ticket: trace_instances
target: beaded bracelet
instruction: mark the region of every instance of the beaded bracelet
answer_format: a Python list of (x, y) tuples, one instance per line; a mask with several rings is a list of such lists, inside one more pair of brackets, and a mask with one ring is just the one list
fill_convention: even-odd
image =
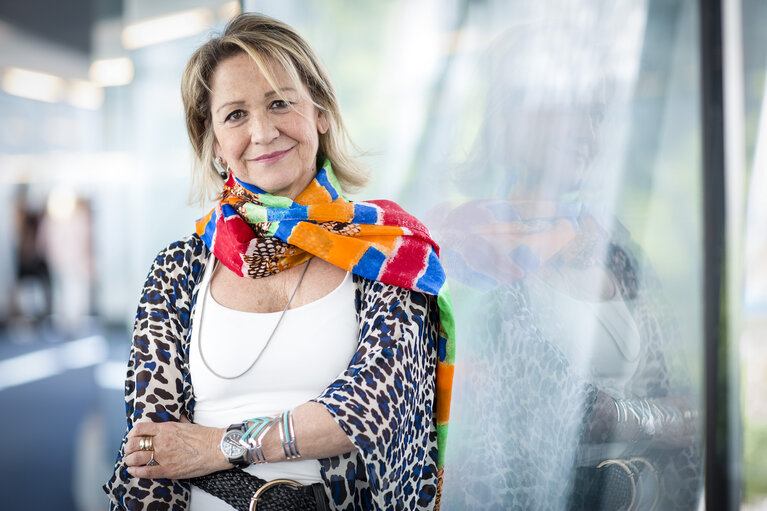
[(293, 414), (291, 410), (288, 410), (283, 413), (279, 422), (279, 431), (283, 449), (287, 460), (297, 459), (302, 457), (297, 448), (293, 418)]

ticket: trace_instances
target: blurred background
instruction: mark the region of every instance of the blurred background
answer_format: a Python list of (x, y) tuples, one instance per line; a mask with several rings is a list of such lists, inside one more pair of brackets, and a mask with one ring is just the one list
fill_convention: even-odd
[[(633, 302), (626, 305), (638, 328), (642, 353), (657, 349), (665, 363), (658, 378), (693, 411), (703, 408), (703, 231), (699, 4), (691, 0), (393, 0), (365, 2), (346, 0), (221, 1), (215, 0), (0, 0), (0, 238), (0, 445), (0, 499), (3, 509), (104, 509), (107, 501), (100, 487), (108, 479), (124, 428), (123, 381), (137, 299), (153, 256), (168, 243), (190, 233), (205, 209), (188, 203), (191, 159), (179, 90), (181, 73), (190, 54), (241, 10), (262, 12), (289, 23), (315, 47), (335, 82), (346, 124), (374, 179), (358, 197), (395, 199), (427, 223), (442, 249), (455, 300), (459, 334), (455, 397), (447, 464), (461, 469), (449, 474), (444, 509), (507, 509), (504, 471), (515, 466), (515, 458), (484, 457), (483, 473), (471, 464), (472, 441), (493, 437), (496, 425), (514, 426), (514, 410), (486, 411), (500, 401), (514, 402), (514, 392), (540, 392), (529, 379), (513, 380), (498, 356), (518, 342), (515, 301), (523, 294), (541, 324), (548, 324), (537, 292), (553, 283), (509, 255), (518, 248), (520, 227), (546, 233), (556, 220), (588, 217), (597, 235), (587, 241), (629, 253), (645, 310), (642, 321)], [(767, 64), (767, 4), (761, 0), (731, 1), (726, 78), (728, 157), (728, 311), (735, 363), (729, 376), (741, 406), (733, 408), (735, 459), (731, 468), (744, 509), (767, 509), (767, 182), (767, 107), (764, 102)], [(572, 347), (547, 341), (573, 381), (615, 390), (595, 374), (599, 355), (593, 344), (575, 361)], [(700, 503), (702, 458), (693, 456), (688, 502)], [(519, 224), (522, 203), (536, 203), (535, 212)], [(577, 213), (542, 216), (543, 204)], [(555, 260), (534, 247), (536, 266)], [(576, 478), (566, 466), (559, 482), (564, 488)], [(642, 326), (652, 324), (662, 333), (648, 340)], [(702, 422), (698, 420), (691, 448), (702, 442)], [(479, 482), (495, 467), (500, 483)], [(482, 374), (501, 375), (492, 389)], [(468, 226), (483, 234), (467, 242)], [(560, 258), (554, 234), (546, 242)], [(575, 300), (570, 315), (591, 299)]]

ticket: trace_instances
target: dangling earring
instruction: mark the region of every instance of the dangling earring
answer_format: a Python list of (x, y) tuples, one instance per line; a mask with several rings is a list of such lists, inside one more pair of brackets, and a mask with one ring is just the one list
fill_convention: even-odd
[(222, 158), (217, 156), (213, 160), (213, 164), (220, 176), (224, 181), (228, 181), (230, 170), (228, 163), (226, 164), (226, 168), (224, 168), (224, 162)]

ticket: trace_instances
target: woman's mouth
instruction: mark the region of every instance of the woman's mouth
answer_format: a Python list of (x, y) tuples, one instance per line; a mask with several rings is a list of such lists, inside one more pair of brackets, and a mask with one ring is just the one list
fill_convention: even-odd
[(273, 163), (279, 160), (290, 152), (294, 148), (293, 147), (282, 151), (278, 151), (261, 155), (251, 160), (252, 161), (260, 163)]

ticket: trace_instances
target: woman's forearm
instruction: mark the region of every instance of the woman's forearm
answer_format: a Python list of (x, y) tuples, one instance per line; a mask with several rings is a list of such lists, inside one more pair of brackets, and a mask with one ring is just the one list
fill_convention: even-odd
[[(297, 447), (302, 458), (310, 458), (315, 459), (331, 457), (353, 451), (355, 447), (341, 428), (324, 406), (315, 402), (307, 402), (295, 408), (293, 414)], [(275, 462), (286, 461), (286, 455), (283, 448), (278, 427), (272, 427), (263, 439), (263, 449), (267, 462)]]
[[(138, 423), (129, 434), (126, 446), (126, 463), (131, 474), (137, 477), (182, 479), (200, 476), (231, 467), (218, 446), (226, 428), (213, 428), (192, 424), (184, 419), (180, 422), (153, 423), (149, 422)], [(313, 402), (306, 402), (293, 410), (296, 442), (301, 457), (315, 459), (335, 456), (354, 450), (354, 446), (323, 405)], [(266, 461), (272, 463), (286, 460), (278, 427), (272, 427), (264, 438), (262, 444)], [(154, 453), (141, 450), (140, 438), (144, 436), (152, 436)], [(146, 466), (152, 457), (160, 463), (156, 466)]]
[(679, 447), (689, 445), (695, 438), (696, 430), (697, 412), (688, 405), (684, 400), (672, 398), (640, 398), (616, 399), (599, 390), (591, 415), (584, 430), (584, 436), (587, 441), (599, 443), (609, 441), (626, 442), (650, 440), (662, 444)]

